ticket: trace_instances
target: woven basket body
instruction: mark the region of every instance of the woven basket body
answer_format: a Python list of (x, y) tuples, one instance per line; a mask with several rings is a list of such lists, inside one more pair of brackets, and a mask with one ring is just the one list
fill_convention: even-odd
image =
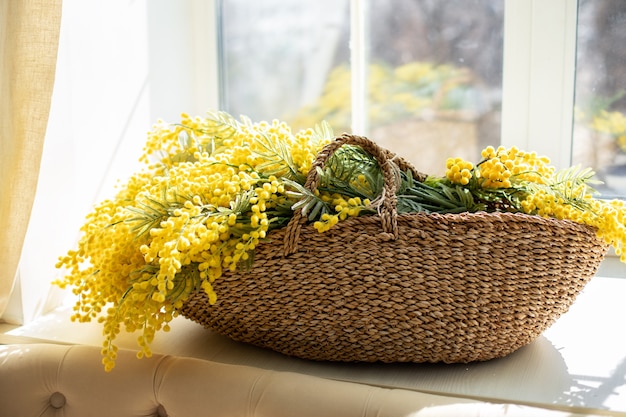
[(348, 219), (322, 235), (312, 227), (302, 228), (298, 251), (284, 258), (278, 249), (285, 233), (280, 229), (269, 236), (273, 241), (258, 246), (253, 268), (246, 273), (227, 273), (214, 284), (219, 300), (211, 307), (203, 292), (196, 293), (181, 310), (184, 316), (233, 339), (272, 349), (285, 354), (307, 359), (341, 361), (425, 362), (468, 362), (502, 357), (533, 341), (565, 311), (595, 272), (606, 251), (592, 229), (571, 222), (546, 219), (525, 215), (479, 213), (462, 215), (404, 215), (398, 217), (399, 237), (395, 241), (381, 231), (376, 216)]
[(567, 311), (577, 295), (596, 271), (608, 248), (597, 237), (594, 229), (572, 222), (511, 213), (473, 213), (440, 215), (417, 213), (396, 216), (392, 234), (382, 230), (380, 216), (365, 216), (347, 219), (321, 234), (310, 225), (302, 225), (297, 232), (297, 246), (287, 256), (281, 248), (290, 230), (280, 229), (268, 234), (269, 241), (256, 247), (254, 266), (247, 272), (226, 272), (214, 285), (218, 298), (212, 306), (202, 291), (195, 293), (179, 311), (182, 315), (232, 339), (271, 349), (289, 355), (312, 360), (384, 362), (466, 362), (487, 360), (504, 356), (533, 341), (562, 314)]

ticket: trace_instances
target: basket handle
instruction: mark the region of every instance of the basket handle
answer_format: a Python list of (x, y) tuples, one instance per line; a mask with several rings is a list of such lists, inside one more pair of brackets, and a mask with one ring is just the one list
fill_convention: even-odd
[[(426, 175), (416, 170), (410, 163), (365, 137), (344, 133), (326, 146), (318, 153), (308, 173), (304, 187), (311, 191), (316, 191), (320, 180), (317, 167), (323, 169), (328, 159), (340, 148), (344, 145), (357, 145), (375, 158), (382, 170), (384, 181), (384, 185), (381, 196), (376, 200), (383, 231), (392, 235), (394, 240), (398, 237), (396, 205), (397, 201), (396, 192), (398, 188), (397, 177), (397, 168), (403, 171), (410, 171), (415, 179), (419, 181), (425, 181)], [(286, 227), (284, 242), (284, 254), (287, 255), (296, 252), (301, 228), (307, 221), (301, 210), (296, 210)]]

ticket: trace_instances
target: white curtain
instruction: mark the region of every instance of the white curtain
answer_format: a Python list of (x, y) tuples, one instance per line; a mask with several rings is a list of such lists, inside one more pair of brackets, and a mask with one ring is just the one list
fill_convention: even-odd
[(61, 0), (0, 0), (0, 318), (5, 310), (12, 291), (36, 191), (44, 138), (47, 125), (55, 73), (61, 16)]

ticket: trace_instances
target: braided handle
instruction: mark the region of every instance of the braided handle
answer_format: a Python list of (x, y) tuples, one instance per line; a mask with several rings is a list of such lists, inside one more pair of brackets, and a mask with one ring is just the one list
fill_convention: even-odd
[[(379, 201), (379, 215), (381, 219), (382, 230), (393, 235), (394, 239), (398, 237), (396, 205), (397, 201), (396, 192), (399, 186), (397, 182), (396, 167), (403, 171), (410, 171), (415, 179), (419, 181), (425, 181), (426, 175), (416, 170), (410, 163), (378, 145), (374, 142), (364, 137), (345, 133), (326, 146), (319, 152), (308, 173), (304, 187), (313, 192), (318, 188), (320, 179), (317, 167), (323, 169), (329, 158), (340, 148), (344, 145), (357, 145), (375, 158), (383, 172), (384, 186)], [(286, 232), (284, 240), (284, 254), (287, 255), (296, 252), (301, 228), (307, 221), (301, 210), (297, 210), (286, 227)]]

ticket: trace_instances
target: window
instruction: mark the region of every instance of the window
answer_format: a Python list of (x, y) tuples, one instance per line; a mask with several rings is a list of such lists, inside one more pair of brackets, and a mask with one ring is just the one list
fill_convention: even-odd
[(315, 126), (325, 119), (338, 134), (345, 131), (368, 136), (412, 162), (423, 172), (441, 174), (447, 156), (453, 154), (475, 160), (483, 147), (500, 144), (500, 116), (502, 80), (504, 0), (389, 1), (320, 1), (276, 0), (252, 3), (239, 0), (222, 0), (220, 4), (223, 108), (235, 115), (244, 113), (256, 120), (278, 118), (286, 120), (296, 129)]
[(366, 135), (413, 162), (421, 171), (439, 174), (445, 157), (453, 154), (474, 160), (485, 145), (513, 144), (549, 155), (559, 168), (578, 163), (595, 168), (606, 185), (599, 188), (606, 197), (626, 195), (626, 171), (625, 60), (623, 44), (626, 8), (620, 0), (557, 0), (548, 2), (512, 0), (407, 0), (319, 1), (274, 0), (255, 4), (240, 0), (220, 0), (222, 107), (235, 114), (246, 114), (255, 119), (284, 118), (295, 128), (309, 127), (326, 119), (338, 134), (345, 131)]
[(576, 92), (576, 111), (574, 135), (573, 158), (574, 162), (586, 166), (592, 166), (597, 170), (599, 178), (605, 183), (599, 187), (603, 195), (610, 197), (626, 197), (626, 50), (622, 47), (626, 41), (626, 2), (617, 0), (606, 0), (598, 1), (582, 0), (579, 5)]

